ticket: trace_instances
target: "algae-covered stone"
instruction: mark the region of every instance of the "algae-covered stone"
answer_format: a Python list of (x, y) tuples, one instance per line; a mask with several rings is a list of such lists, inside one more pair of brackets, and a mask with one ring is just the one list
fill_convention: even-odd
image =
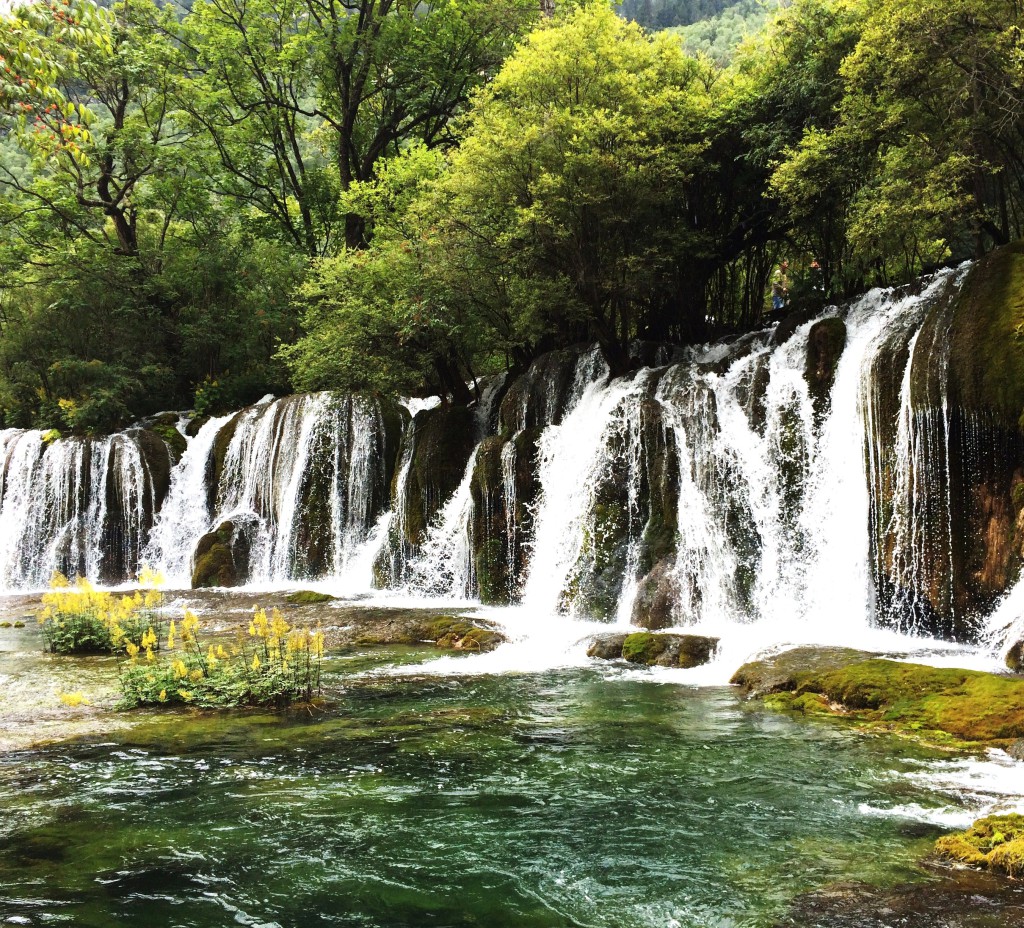
[(185, 427), (185, 433), (187, 437), (195, 437), (206, 423), (210, 420), (210, 416), (194, 416), (189, 419)]
[(830, 647), (800, 647), (746, 663), (735, 672), (730, 682), (740, 687), (744, 695), (755, 698), (777, 693), (795, 690), (801, 680), (815, 673), (839, 668), (874, 658), (879, 655), (848, 648)]
[(193, 559), (192, 587), (197, 589), (207, 587), (231, 587), (243, 584), (248, 580), (250, 543), (244, 529), (231, 521), (225, 521), (214, 531), (202, 536), (197, 544)]
[(788, 696), (772, 703), (780, 707), (819, 712), (827, 710), (870, 727), (881, 728), (948, 746), (989, 744), (1005, 746), (1024, 736), (1024, 679), (956, 668), (940, 668), (883, 659), (851, 650), (800, 648), (770, 659), (745, 665), (733, 676), (733, 681), (756, 695), (784, 693)]
[(641, 632), (625, 636), (622, 645), (622, 657), (629, 662), (651, 666), (690, 668), (700, 666), (709, 662), (716, 652), (719, 639), (710, 637), (695, 635), (675, 635)]
[(1024, 816), (1016, 814), (980, 818), (968, 831), (942, 837), (936, 843), (936, 852), (940, 857), (970, 866), (988, 870), (1016, 878), (1024, 877)]
[(302, 590), (290, 594), (286, 597), (286, 601), (290, 604), (295, 605), (309, 605), (322, 604), (335, 601), (336, 597), (325, 593), (309, 590)]

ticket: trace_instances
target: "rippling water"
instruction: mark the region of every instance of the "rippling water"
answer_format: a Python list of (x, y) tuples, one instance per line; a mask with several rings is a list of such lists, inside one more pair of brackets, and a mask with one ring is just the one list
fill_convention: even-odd
[[(937, 830), (899, 815), (865, 815), (864, 807), (935, 810), (949, 803), (918, 776), (935, 757), (913, 747), (783, 716), (743, 703), (727, 688), (694, 689), (580, 668), (542, 674), (443, 678), (341, 676), (364, 663), (333, 662), (338, 701), (324, 714), (171, 715), (111, 734), (0, 757), (0, 915), (16, 923), (88, 926), (447, 926), (755, 926), (771, 924), (796, 893), (838, 880), (900, 881), (920, 877), (913, 865)], [(385, 657), (416, 660), (415, 652)]]

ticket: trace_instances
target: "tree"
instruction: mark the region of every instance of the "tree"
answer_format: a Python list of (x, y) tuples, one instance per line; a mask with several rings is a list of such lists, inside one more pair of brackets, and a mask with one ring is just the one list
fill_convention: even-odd
[[(327, 124), (342, 191), (356, 182), (371, 180), (380, 158), (397, 153), (408, 141), (419, 140), (431, 147), (453, 145), (452, 119), (463, 110), (474, 91), (488, 82), (519, 38), (538, 16), (537, 0), (438, 0), (426, 4), (416, 0), (307, 0), (309, 16), (319, 35), (316, 63), (319, 103), (313, 112)], [(364, 241), (364, 221), (357, 213), (346, 216), (346, 244), (358, 248)]]

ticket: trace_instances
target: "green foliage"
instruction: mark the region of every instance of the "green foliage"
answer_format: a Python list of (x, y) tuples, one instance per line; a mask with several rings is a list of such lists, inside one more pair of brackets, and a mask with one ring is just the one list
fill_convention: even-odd
[(319, 696), (324, 641), (322, 632), (292, 628), (275, 609), (269, 617), (264, 610), (255, 609), (247, 634), (228, 649), (222, 645), (204, 644), (195, 615), (186, 611), (179, 630), (175, 622), (171, 623), (164, 652), (158, 657), (149, 652), (143, 659), (138, 649), (128, 645), (119, 674), (123, 708), (165, 705), (194, 706), (206, 708), (231, 708), (243, 706), (286, 706), (299, 701), (309, 703)]

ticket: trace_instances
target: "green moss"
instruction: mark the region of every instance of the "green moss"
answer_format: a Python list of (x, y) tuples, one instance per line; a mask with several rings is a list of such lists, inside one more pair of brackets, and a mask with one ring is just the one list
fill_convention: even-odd
[(27, 624), (23, 621), (18, 620), (13, 623), (13, 627), (17, 629), (20, 628), (24, 628)]
[(175, 426), (171, 424), (158, 424), (153, 426), (151, 430), (155, 433), (163, 440), (170, 450), (173, 459), (175, 463), (180, 460), (187, 447), (187, 440)]
[(847, 649), (823, 648), (800, 648), (742, 666), (731, 679), (749, 694), (763, 698), (773, 708), (839, 716), (865, 728), (886, 730), (927, 744), (954, 749), (975, 749), (981, 745), (1006, 746), (1024, 735), (1024, 678), (951, 668), (937, 668), (882, 659), (874, 655)]
[(916, 731), (940, 731), (966, 742), (1008, 741), (1024, 736), (1024, 681), (982, 672), (948, 668), (936, 668), (885, 660), (870, 660), (814, 676), (797, 687), (797, 694), (808, 692), (818, 693), (866, 719)]
[(1024, 816), (1016, 814), (981, 819), (965, 832), (949, 835), (939, 839), (936, 844), (936, 851), (940, 857), (972, 866), (1005, 874), (1015, 878), (1024, 877)]
[(204, 553), (196, 558), (192, 579), (192, 587), (196, 589), (211, 587), (229, 587), (236, 584), (236, 576), (231, 551), (228, 545), (218, 543), (213, 545)]
[(433, 641), (437, 647), (453, 650), (474, 651), (482, 652), (492, 650), (505, 640), (496, 632), (479, 626), (460, 618), (442, 616), (423, 626), (420, 632), (421, 640)]
[(648, 632), (642, 632), (628, 635), (622, 643), (622, 655), (624, 659), (633, 663), (650, 664), (662, 654), (665, 648), (661, 637)]
[(0, 628), (11, 628), (13, 624), (9, 621), (2, 621), (4, 622), (0, 622)]
[(336, 597), (320, 592), (308, 590), (303, 590), (290, 594), (286, 597), (286, 601), (291, 604), (298, 605), (303, 605), (320, 604), (334, 601)]

